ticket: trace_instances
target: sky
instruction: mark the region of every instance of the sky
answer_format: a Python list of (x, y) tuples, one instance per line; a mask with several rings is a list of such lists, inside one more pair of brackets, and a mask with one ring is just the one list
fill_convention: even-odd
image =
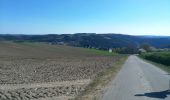
[(117, 33), (135, 35), (163, 35), (170, 36), (170, 0), (0, 0), (0, 34), (61, 34), (84, 33)]

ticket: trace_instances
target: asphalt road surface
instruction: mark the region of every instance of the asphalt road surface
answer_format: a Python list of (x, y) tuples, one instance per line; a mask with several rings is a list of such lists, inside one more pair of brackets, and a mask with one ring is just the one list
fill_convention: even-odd
[(170, 91), (168, 91), (169, 87), (169, 83), (170, 75), (167, 73), (158, 68), (153, 65), (146, 62), (135, 56), (130, 56), (123, 66), (123, 67), (120, 71), (116, 77), (110, 84), (106, 92), (103, 97), (103, 100), (170, 100)]

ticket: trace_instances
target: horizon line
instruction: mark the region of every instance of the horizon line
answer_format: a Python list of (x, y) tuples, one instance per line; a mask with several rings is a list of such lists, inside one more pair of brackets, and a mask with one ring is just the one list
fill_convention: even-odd
[(109, 32), (105, 33), (101, 32), (103, 33), (88, 32), (77, 32), (75, 33), (56, 33), (44, 34), (40, 33), (34, 34), (28, 34), (22, 33), (18, 34), (14, 33), (0, 33), (0, 35), (57, 35), (70, 34), (114, 34), (117, 35), (115, 34), (119, 35), (117, 34), (122, 35), (137, 36), (157, 36), (170, 37), (170, 35), (155, 35), (143, 34), (139, 35), (141, 34), (136, 35), (138, 34), (133, 34), (135, 35), (131, 34), (119, 33)]

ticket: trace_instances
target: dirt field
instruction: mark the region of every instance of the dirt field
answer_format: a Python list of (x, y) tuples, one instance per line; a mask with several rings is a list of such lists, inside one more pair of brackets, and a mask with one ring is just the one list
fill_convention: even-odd
[[(77, 95), (88, 85), (90, 81), (94, 79), (97, 74), (107, 68), (111, 67), (114, 62), (120, 58), (119, 56), (111, 56), (107, 55), (99, 54), (91, 50), (80, 48), (71, 47), (65, 46), (61, 46), (57, 45), (57, 46), (39, 43), (20, 43), (4, 42), (0, 42), (0, 85), (1, 83), (0, 90), (0, 100), (34, 100), (46, 98), (50, 98), (50, 100), (55, 97), (55, 100), (59, 97), (67, 98), (71, 98)], [(79, 85), (77, 81), (81, 81)], [(70, 84), (65, 84), (65, 82), (68, 83)], [(61, 100), (61, 98), (58, 99)]]

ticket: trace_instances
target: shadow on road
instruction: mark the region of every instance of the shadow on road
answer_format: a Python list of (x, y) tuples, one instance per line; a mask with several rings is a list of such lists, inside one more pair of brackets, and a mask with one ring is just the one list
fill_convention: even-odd
[(154, 92), (147, 93), (141, 94), (137, 94), (134, 96), (144, 96), (148, 97), (153, 98), (165, 99), (169, 94), (170, 96), (170, 90), (164, 90), (166, 91)]

